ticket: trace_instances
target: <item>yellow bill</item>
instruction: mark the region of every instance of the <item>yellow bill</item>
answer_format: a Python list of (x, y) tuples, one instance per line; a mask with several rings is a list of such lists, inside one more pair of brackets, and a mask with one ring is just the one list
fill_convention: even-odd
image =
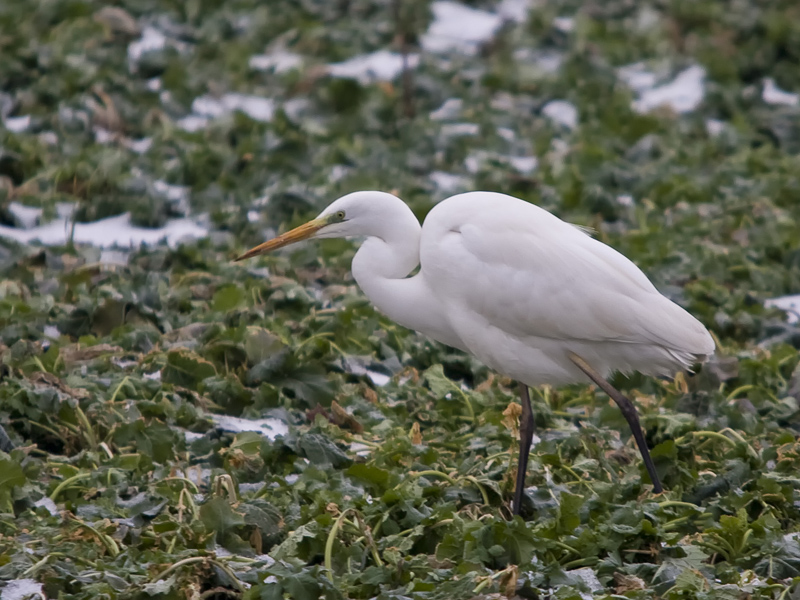
[(234, 261), (239, 261), (270, 252), (279, 248), (310, 238), (323, 227), (328, 224), (328, 220), (324, 219), (315, 219), (259, 245), (251, 249), (234, 259)]

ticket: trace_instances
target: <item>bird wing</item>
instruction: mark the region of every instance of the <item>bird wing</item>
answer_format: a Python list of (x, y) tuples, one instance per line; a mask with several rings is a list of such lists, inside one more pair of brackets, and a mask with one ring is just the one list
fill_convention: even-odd
[(618, 252), (537, 206), (494, 193), (492, 201), (468, 198), (460, 202), (454, 197), (437, 206), (426, 219), (421, 242), (421, 268), (434, 292), (463, 317), (466, 311), (489, 326), (498, 328), (517, 338), (535, 337), (566, 341), (621, 342), (658, 345), (681, 353), (708, 354), (713, 353), (713, 342), (703, 326), (684, 310), (660, 294), (639, 268)]

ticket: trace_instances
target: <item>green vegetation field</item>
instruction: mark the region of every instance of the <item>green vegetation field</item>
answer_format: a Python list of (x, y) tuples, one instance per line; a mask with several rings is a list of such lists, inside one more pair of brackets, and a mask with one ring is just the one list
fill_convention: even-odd
[[(800, 599), (800, 332), (796, 318), (764, 302), (800, 292), (800, 4), (793, 0), (508, 1), (470, 4), (495, 18), (489, 35), (444, 50), (432, 46), (470, 31), (466, 24), (442, 37), (435, 26), (442, 4), (413, 0), (185, 0), (121, 0), (112, 7), (97, 0), (2, 0), (0, 15), (0, 420), (18, 447), (0, 455), (0, 598), (119, 599), (559, 599), (617, 598)], [(582, 226), (638, 263), (661, 291), (701, 319), (718, 341), (718, 355), (696, 372), (670, 381), (619, 375), (613, 381), (635, 400), (666, 492), (654, 495), (624, 420), (609, 398), (588, 385), (535, 391), (537, 439), (532, 452), (524, 519), (508, 513), (517, 456), (516, 388), (469, 357), (401, 328), (375, 312), (348, 272), (355, 245), (342, 239), (306, 244), (244, 263), (230, 262), (237, 253), (313, 216), (338, 196), (357, 189), (393, 190), (421, 217), (450, 192), (485, 189), (515, 194)], [(379, 51), (406, 54), (406, 73), (341, 75), (346, 60)], [(127, 226), (154, 230), (182, 223), (195, 235), (130, 249), (119, 219)], [(675, 80), (695, 85), (678, 104), (646, 103)], [(43, 245), (26, 234), (49, 223), (60, 244)]]

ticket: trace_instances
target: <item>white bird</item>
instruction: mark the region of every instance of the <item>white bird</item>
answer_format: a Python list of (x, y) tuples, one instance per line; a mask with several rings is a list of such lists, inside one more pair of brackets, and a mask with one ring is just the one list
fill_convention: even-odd
[[(335, 238), (355, 236), (366, 238), (352, 260), (352, 273), (359, 286), (376, 307), (394, 321), (445, 344), (472, 354), (489, 367), (519, 382), (522, 405), (520, 424), (520, 456), (512, 511), (519, 515), (534, 424), (527, 386), (570, 384), (593, 380), (620, 406), (640, 449), (656, 493), (663, 491), (632, 403), (605, 380), (614, 371), (669, 375), (703, 361), (715, 352), (715, 342), (704, 326), (685, 310), (659, 293), (641, 270), (622, 254), (541, 208), (511, 196), (490, 192), (471, 192), (450, 197), (432, 208), (422, 227), (408, 206), (394, 195), (376, 191), (362, 191), (345, 195), (328, 206), (317, 218), (252, 249), (235, 260), (247, 259), (308, 238)], [(419, 273), (408, 276), (419, 265)]]

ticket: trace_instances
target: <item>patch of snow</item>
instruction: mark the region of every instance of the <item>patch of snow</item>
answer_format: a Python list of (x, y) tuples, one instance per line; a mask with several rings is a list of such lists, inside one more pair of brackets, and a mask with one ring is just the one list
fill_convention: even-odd
[(281, 49), (270, 53), (251, 56), (248, 63), (250, 68), (259, 71), (271, 71), (278, 74), (288, 72), (301, 66), (303, 61), (300, 55)]
[(661, 24), (661, 13), (649, 6), (645, 5), (640, 7), (635, 19), (635, 30), (640, 33), (645, 33)]
[(570, 146), (565, 140), (557, 138), (552, 138), (550, 148), (546, 156), (546, 159), (554, 173), (559, 174), (564, 170), (566, 157), (568, 156), (570, 150)]
[(0, 594), (0, 600), (47, 600), (43, 590), (43, 584), (39, 583), (32, 579), (15, 579), (7, 582), (4, 588)]
[(368, 369), (366, 372), (367, 377), (371, 380), (373, 384), (381, 387), (386, 385), (390, 381), (391, 377), (386, 374), (371, 370)]
[(187, 132), (192, 133), (199, 131), (207, 127), (210, 120), (209, 118), (196, 115), (189, 115), (180, 119), (176, 123), (178, 127)]
[(451, 193), (468, 189), (469, 181), (467, 177), (460, 175), (439, 171), (430, 172), (429, 178), (440, 191), (446, 193)]
[(194, 432), (186, 430), (184, 430), (184, 435), (186, 443), (191, 443), (204, 437), (204, 434)]
[(634, 207), (634, 198), (630, 195), (618, 195), (616, 198), (616, 202), (622, 206), (629, 207)]
[(502, 112), (510, 112), (514, 111), (517, 105), (515, 98), (512, 94), (505, 92), (500, 92), (491, 97), (490, 105), (492, 109)]
[(438, 0), (431, 5), (434, 18), (428, 30), (421, 38), (421, 45), (424, 51), (436, 53), (446, 52), (455, 50), (468, 55), (476, 54), (480, 45), (490, 40), (496, 33), (502, 25), (504, 19), (501, 15), (482, 10), (471, 8), (459, 3), (448, 0)]
[(535, 50), (528, 48), (522, 48), (514, 51), (514, 57), (517, 62), (522, 63), (531, 64), (540, 72), (546, 74), (553, 74), (558, 72), (564, 61), (564, 53), (551, 50)]
[[(343, 62), (328, 65), (327, 70), (330, 75), (338, 78), (355, 79), (364, 85), (378, 81), (391, 81), (403, 72), (404, 60), (401, 54), (382, 50), (366, 55), (357, 56)], [(415, 69), (419, 63), (419, 56), (415, 54), (406, 56), (408, 69)]]
[(176, 203), (188, 203), (191, 188), (188, 186), (182, 186), (169, 184), (161, 180), (153, 181), (153, 187), (156, 193), (157, 193), (167, 200)]
[(788, 92), (780, 89), (772, 78), (765, 78), (762, 94), (762, 98), (766, 103), (774, 105), (795, 106), (800, 105), (800, 95)]
[(274, 100), (257, 96), (237, 94), (226, 94), (223, 98), (224, 104), (232, 111), (238, 110), (246, 114), (253, 119), (262, 122), (268, 122), (272, 119), (275, 108)]
[(712, 137), (716, 137), (723, 133), (723, 132), (728, 125), (723, 121), (715, 119), (706, 119), (705, 124), (707, 133)]
[(498, 135), (507, 141), (512, 143), (516, 139), (516, 135), (512, 129), (504, 127), (498, 127), (497, 131)]
[(160, 371), (155, 371), (151, 373), (144, 373), (142, 377), (146, 380), (155, 381), (160, 381), (161, 379), (161, 371), (159, 370)]
[(584, 584), (592, 592), (597, 592), (605, 589), (604, 585), (600, 582), (595, 573), (594, 570), (588, 567), (568, 571), (568, 574), (573, 576)]
[[(190, 219), (174, 219), (161, 228), (144, 228), (131, 225), (130, 212), (89, 223), (76, 223), (72, 235), (74, 242), (89, 244), (102, 248), (110, 248), (115, 246), (128, 248), (137, 247), (142, 244), (157, 244), (163, 240), (173, 247), (185, 238), (199, 238), (207, 235), (208, 231)], [(16, 240), (21, 243), (31, 243), (38, 240), (45, 245), (65, 245), (71, 233), (72, 223), (62, 216), (49, 223), (25, 230), (0, 225), (0, 236)]]
[(115, 133), (101, 127), (94, 127), (95, 141), (99, 144), (109, 144), (118, 140), (125, 147), (139, 154), (144, 154), (149, 150), (153, 142), (152, 138), (144, 138), (140, 140), (134, 140), (124, 137), (117, 133)]
[(535, 171), (538, 165), (538, 159), (533, 156), (517, 157), (509, 156), (504, 159), (519, 172), (526, 175)]
[(531, 174), (538, 166), (538, 159), (532, 156), (522, 157), (502, 155), (483, 151), (473, 151), (465, 160), (465, 167), (470, 173), (475, 174), (479, 172), (485, 162), (489, 160), (494, 160), (508, 165), (523, 174)]
[(218, 99), (209, 95), (205, 95), (196, 98), (193, 100), (191, 108), (194, 113), (212, 118), (216, 118), (222, 116), (230, 111), (223, 105), (223, 98)]
[(24, 229), (31, 229), (36, 226), (43, 213), (43, 208), (26, 206), (17, 202), (10, 202), (7, 208), (19, 226)]
[(553, 51), (545, 51), (535, 56), (535, 62), (537, 66), (547, 73), (556, 73), (561, 67), (564, 61), (564, 53)]
[(501, 0), (497, 7), (498, 14), (504, 18), (519, 23), (526, 23), (531, 8), (534, 3), (533, 0)]
[(254, 223), (259, 222), (261, 218), (261, 214), (257, 211), (251, 210), (247, 212), (247, 219), (249, 223)]
[(493, 156), (491, 153), (481, 150), (471, 152), (465, 159), (464, 162), (465, 167), (470, 174), (477, 174), (488, 159)]
[(224, 415), (213, 414), (208, 416), (219, 428), (233, 433), (250, 432), (255, 432), (260, 433), (272, 441), (278, 436), (284, 436), (288, 434), (288, 425), (284, 422), (278, 419), (273, 418), (253, 419), (248, 419)]
[(140, 140), (133, 140), (126, 138), (122, 141), (125, 146), (138, 154), (143, 154), (147, 152), (152, 145), (153, 141), (151, 137), (147, 137)]
[(375, 370), (371, 369), (367, 366), (369, 363), (357, 357), (344, 358), (344, 367), (348, 372), (358, 376), (362, 376), (366, 375), (375, 385), (382, 386), (386, 385), (390, 381), (390, 376)]
[(438, 109), (430, 113), (430, 119), (436, 121), (450, 120), (458, 118), (461, 113), (463, 105), (463, 100), (459, 98), (450, 98), (443, 103)]
[(52, 515), (58, 515), (58, 507), (52, 499), (48, 497), (43, 497), (35, 502), (34, 505), (36, 507), (43, 507)]
[(138, 63), (145, 54), (152, 52), (163, 50), (167, 44), (167, 37), (157, 29), (151, 26), (146, 26), (142, 31), (141, 38), (130, 43), (127, 52), (130, 70), (134, 72), (138, 69)]
[(564, 33), (570, 33), (574, 31), (575, 25), (575, 19), (572, 17), (556, 17), (553, 21), (553, 26), (560, 31)]
[(60, 332), (56, 326), (50, 325), (45, 325), (43, 331), (44, 336), (53, 339), (58, 339), (60, 336)]
[(123, 370), (131, 369), (139, 364), (138, 361), (131, 359), (124, 359), (116, 357), (112, 357), (111, 362), (117, 367)]
[(240, 111), (246, 114), (252, 119), (263, 122), (270, 122), (275, 112), (275, 102), (271, 99), (258, 96), (235, 93), (228, 93), (218, 98), (208, 95), (198, 97), (192, 103), (192, 114), (177, 121), (178, 127), (189, 132), (195, 132), (207, 126), (210, 120), (231, 114), (236, 111)]
[(372, 448), (362, 443), (356, 442), (351, 442), (350, 451), (361, 457), (367, 457), (370, 455)]
[[(633, 102), (633, 109), (640, 113), (646, 113), (665, 105), (678, 114), (690, 112), (696, 108), (702, 102), (704, 95), (705, 68), (695, 65), (679, 73), (673, 81), (651, 89), (641, 89), (640, 98)], [(640, 77), (644, 78), (640, 72)]]
[(5, 118), (4, 125), (7, 130), (16, 133), (20, 133), (25, 131), (29, 128), (31, 121), (31, 115), (26, 115), (22, 116)]
[(98, 263), (105, 265), (113, 265), (126, 266), (128, 262), (129, 253), (117, 250), (111, 250), (105, 249), (101, 251)]
[(546, 104), (542, 109), (542, 113), (554, 122), (573, 130), (578, 124), (578, 112), (576, 107), (569, 102), (562, 100), (554, 100)]
[(255, 560), (263, 562), (267, 567), (268, 567), (276, 563), (276, 560), (270, 556), (265, 554), (261, 554), (263, 555), (258, 555), (254, 557)]
[(95, 139), (96, 143), (101, 144), (108, 144), (112, 142), (117, 138), (116, 134), (104, 128), (100, 127), (94, 127), (93, 130), (95, 135)]
[(50, 146), (54, 146), (58, 144), (58, 137), (56, 133), (52, 131), (47, 131), (39, 133), (38, 138), (42, 143)]
[(638, 93), (642, 93), (655, 87), (658, 77), (655, 73), (648, 69), (645, 63), (640, 62), (629, 65), (617, 69), (617, 77), (625, 83), (629, 88)]
[(310, 101), (306, 98), (294, 98), (283, 103), (283, 108), (288, 117), (296, 122), (308, 109), (311, 105)]
[(58, 217), (64, 219), (71, 218), (76, 208), (77, 203), (67, 202), (58, 202), (56, 205), (56, 212)]
[(456, 123), (454, 124), (446, 124), (442, 126), (441, 131), (442, 135), (446, 137), (469, 136), (473, 136), (478, 134), (480, 130), (479, 124), (469, 123)]
[(156, 77), (148, 80), (146, 85), (147, 85), (148, 90), (155, 92), (161, 91), (162, 87), (162, 82), (160, 78)]
[(800, 322), (800, 294), (769, 299), (764, 302), (764, 306), (768, 308), (777, 308), (786, 312), (787, 318), (787, 323), (794, 324)]
[(330, 173), (328, 177), (330, 182), (337, 182), (341, 180), (349, 174), (352, 170), (351, 168), (345, 165), (338, 164), (331, 167)]

